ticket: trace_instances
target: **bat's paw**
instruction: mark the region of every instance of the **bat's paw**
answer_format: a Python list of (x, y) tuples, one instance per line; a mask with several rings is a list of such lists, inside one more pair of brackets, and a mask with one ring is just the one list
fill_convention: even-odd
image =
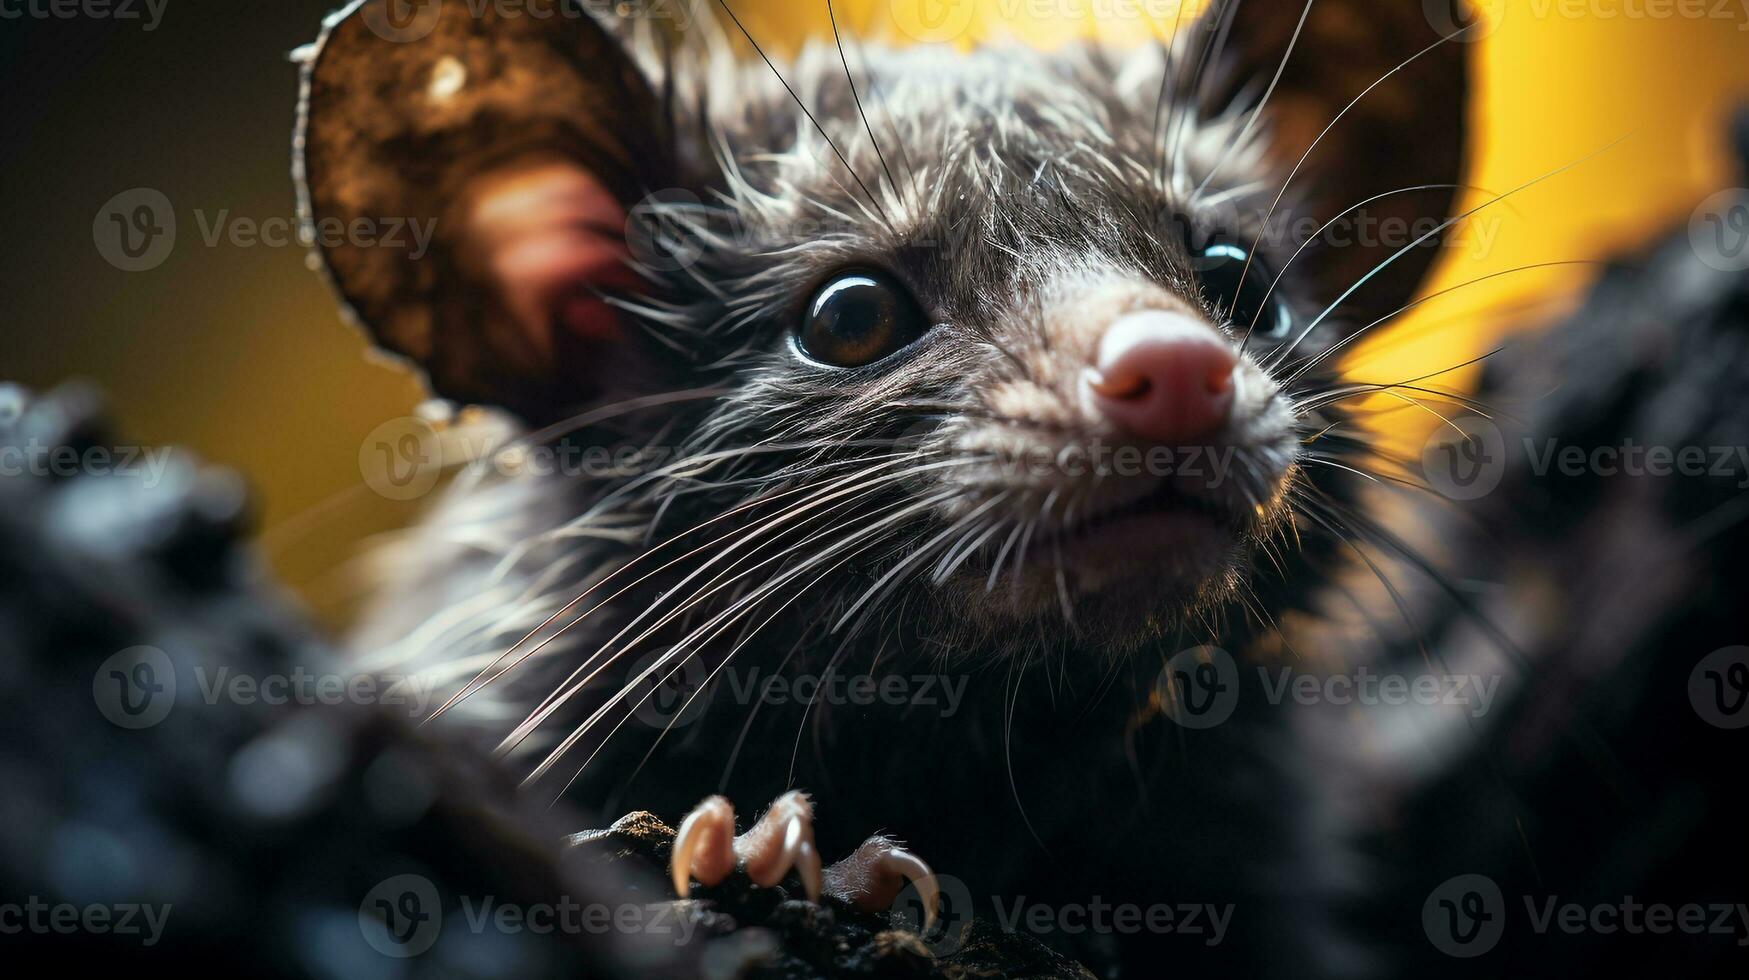
[(940, 887), (935, 875), (927, 863), (889, 837), (875, 836), (865, 841), (848, 857), (824, 870), (824, 889), (826, 893), (867, 912), (883, 911), (890, 907), (908, 883), (915, 888), (924, 910), (923, 932), (927, 934), (934, 925), (940, 900)]
[(693, 880), (707, 886), (719, 884), (740, 867), (755, 884), (769, 888), (795, 872), (809, 899), (816, 902), (824, 893), (870, 913), (888, 909), (907, 883), (914, 885), (925, 908), (925, 928), (933, 924), (939, 899), (939, 887), (930, 866), (889, 838), (877, 836), (865, 841), (852, 855), (824, 870), (815, 844), (812, 803), (807, 794), (794, 790), (778, 798), (744, 835), (734, 836), (735, 816), (733, 805), (723, 796), (711, 796), (694, 808), (682, 822), (673, 842), (670, 871), (676, 894), (688, 896)]
[(778, 798), (744, 835), (734, 836), (735, 814), (733, 806), (724, 796), (710, 796), (691, 811), (682, 822), (674, 840), (670, 871), (676, 892), (683, 897), (688, 896), (692, 879), (706, 886), (719, 884), (740, 865), (756, 884), (769, 888), (795, 870), (811, 900), (818, 900), (822, 890), (822, 867), (814, 841), (812, 805), (807, 795), (795, 790)]

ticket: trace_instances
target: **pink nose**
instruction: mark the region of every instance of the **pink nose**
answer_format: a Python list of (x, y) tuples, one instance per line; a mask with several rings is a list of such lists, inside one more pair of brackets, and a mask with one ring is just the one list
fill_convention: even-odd
[(1120, 428), (1141, 439), (1172, 445), (1183, 445), (1212, 433), (1223, 424), (1231, 407), (1235, 356), (1227, 342), (1213, 328), (1189, 316), (1161, 310), (1128, 314), (1109, 324), (1100, 342), (1095, 367), (1086, 373), (1087, 394), (1099, 411)]

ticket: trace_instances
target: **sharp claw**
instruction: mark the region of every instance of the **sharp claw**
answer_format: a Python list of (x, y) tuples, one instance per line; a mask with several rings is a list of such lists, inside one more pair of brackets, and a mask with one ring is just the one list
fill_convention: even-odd
[(803, 846), (810, 835), (810, 828), (800, 816), (793, 816), (786, 823), (781, 854), (781, 863), (785, 872), (794, 866)]
[(824, 875), (824, 892), (868, 912), (879, 912), (890, 909), (907, 882), (914, 886), (924, 907), (923, 933), (928, 933), (938, 921), (941, 898), (940, 884), (931, 868), (919, 857), (887, 838), (878, 836), (869, 839), (850, 856), (826, 869)]
[(880, 860), (884, 870), (902, 876), (916, 888), (920, 899), (924, 906), (923, 932), (927, 933), (933, 928), (938, 916), (940, 897), (939, 883), (931, 868), (922, 860), (908, 851), (895, 847), (883, 854)]
[(812, 814), (811, 803), (804, 793), (790, 792), (779, 798), (753, 828), (736, 840), (735, 849), (745, 862), (748, 876), (761, 887), (771, 887), (782, 881), (792, 868), (798, 867), (804, 847), (811, 850), (813, 846)]
[(795, 865), (802, 882), (809, 901), (817, 903), (821, 896), (823, 888), (823, 877), (822, 862), (817, 850), (811, 840), (802, 844), (797, 855)]
[(717, 884), (733, 870), (733, 834), (734, 818), (732, 805), (723, 797), (714, 796), (705, 800), (686, 817), (676, 834), (671, 854), (671, 880), (676, 893), (681, 899), (689, 896), (691, 879), (695, 877), (707, 885)]
[[(688, 897), (692, 879), (706, 885), (715, 885), (732, 873), (738, 860), (749, 878), (760, 887), (771, 887), (781, 882), (794, 869), (810, 901), (817, 902), (826, 891), (826, 874), (814, 838), (812, 804), (806, 793), (793, 790), (776, 800), (747, 833), (735, 838), (733, 808), (724, 797), (710, 797), (693, 810), (682, 822), (672, 848), (670, 875), (677, 895)], [(915, 868), (895, 866), (890, 872), (895, 879), (909, 872), (915, 880), (917, 867), (928, 877), (928, 868), (912, 857)]]
[(772, 835), (779, 835), (776, 851), (755, 855), (747, 864), (747, 875), (757, 886), (770, 887), (782, 881), (792, 868), (798, 868), (804, 851), (813, 851), (813, 814), (807, 797), (793, 792), (774, 803), (760, 822), (769, 825), (746, 832), (747, 848), (764, 850)]
[(682, 898), (690, 897), (690, 865), (692, 853), (696, 848), (699, 839), (695, 832), (694, 821), (698, 814), (694, 813), (689, 816), (678, 831), (674, 843), (671, 856), (671, 879), (675, 893)]

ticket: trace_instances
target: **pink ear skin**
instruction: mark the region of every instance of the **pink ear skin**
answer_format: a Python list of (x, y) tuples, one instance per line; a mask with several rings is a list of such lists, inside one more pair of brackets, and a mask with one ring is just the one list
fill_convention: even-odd
[(635, 290), (643, 281), (626, 265), (625, 209), (598, 179), (573, 162), (549, 158), (531, 160), (485, 173), (471, 183), (463, 209), (462, 260), (469, 273), (480, 278), (538, 358), (550, 365), (568, 349), (587, 348), (599, 351), (628, 342), (618, 312), (595, 293)]

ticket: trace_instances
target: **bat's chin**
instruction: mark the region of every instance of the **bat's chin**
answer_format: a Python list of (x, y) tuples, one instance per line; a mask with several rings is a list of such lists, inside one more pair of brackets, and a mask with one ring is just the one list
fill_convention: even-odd
[(1026, 542), (1025, 553), (965, 570), (947, 585), (953, 604), (996, 629), (1016, 629), (1027, 621), (1061, 624), (1071, 620), (1078, 631), (1116, 649), (1133, 646), (1231, 594), (1239, 582), (1255, 542), (1264, 534), (1264, 521), (1256, 508), (1239, 509), (1217, 496), (1192, 496), (1161, 489), (1061, 525), (1037, 528)]

